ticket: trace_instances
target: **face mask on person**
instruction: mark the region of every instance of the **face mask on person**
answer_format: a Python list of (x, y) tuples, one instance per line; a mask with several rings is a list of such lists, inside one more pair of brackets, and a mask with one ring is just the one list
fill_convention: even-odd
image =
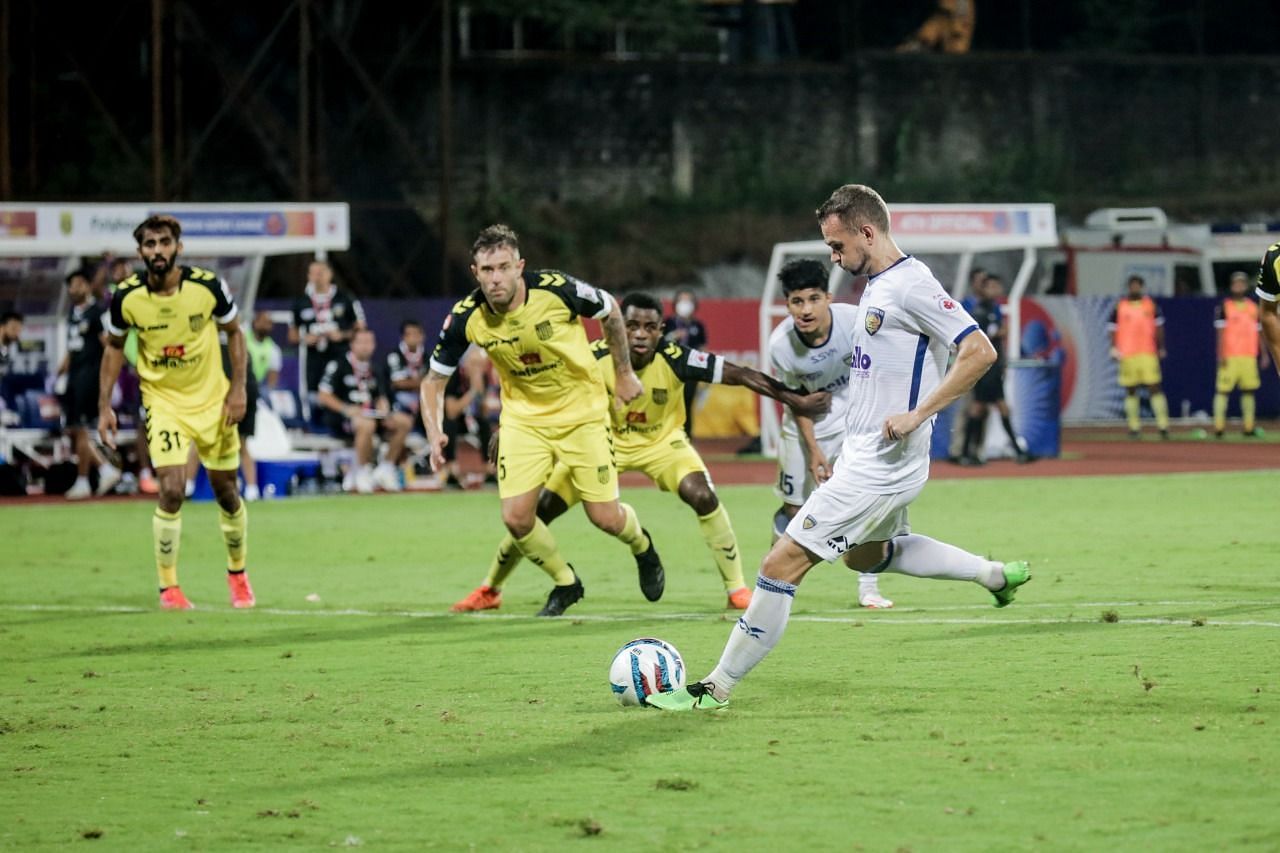
[(679, 299), (675, 305), (675, 312), (681, 319), (688, 319), (693, 316), (695, 309), (695, 305), (693, 301), (689, 299)]

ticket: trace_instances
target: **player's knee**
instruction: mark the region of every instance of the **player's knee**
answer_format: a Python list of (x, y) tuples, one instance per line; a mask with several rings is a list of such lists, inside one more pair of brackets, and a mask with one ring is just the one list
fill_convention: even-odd
[(511, 513), (503, 511), (503, 522), (510, 534), (517, 539), (521, 539), (529, 535), (533, 529), (536, 517), (531, 517), (523, 513)]
[(795, 514), (796, 508), (789, 505), (784, 505), (776, 511), (773, 517), (773, 529), (776, 537), (782, 537), (785, 533), (787, 527), (791, 519)]
[(615, 536), (622, 532), (626, 522), (625, 516), (620, 507), (616, 502), (609, 504), (585, 504), (587, 514), (592, 524), (605, 533)]
[(763, 577), (798, 585), (811, 566), (821, 561), (788, 536), (781, 536), (762, 561), (759, 575)]
[(867, 542), (854, 547), (845, 553), (842, 559), (845, 564), (850, 570), (858, 572), (871, 572), (876, 573), (884, 571), (888, 564), (889, 542)]
[(539, 498), (537, 516), (540, 520), (547, 524), (565, 513), (569, 507), (567, 503), (559, 494), (544, 488)]
[(685, 478), (679, 486), (679, 497), (700, 516), (705, 516), (715, 512), (719, 505), (718, 498), (706, 478), (699, 473)]

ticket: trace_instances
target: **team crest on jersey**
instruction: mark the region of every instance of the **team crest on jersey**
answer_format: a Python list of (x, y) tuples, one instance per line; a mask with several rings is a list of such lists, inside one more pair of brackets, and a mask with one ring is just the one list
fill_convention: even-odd
[(699, 368), (705, 368), (709, 362), (709, 354), (696, 349), (689, 351), (688, 358), (688, 362), (691, 366)]
[(816, 521), (813, 516), (807, 515), (804, 519), (802, 523), (802, 528), (806, 530), (811, 529), (816, 525)]
[(960, 305), (948, 295), (944, 293), (938, 296), (938, 304), (941, 310), (946, 313), (955, 313), (960, 309)]
[(539, 340), (544, 341), (549, 340), (553, 334), (552, 326), (550, 321), (543, 321), (535, 324), (535, 332)]
[(864, 327), (869, 335), (874, 335), (882, 326), (885, 314), (881, 308), (869, 307), (865, 316), (864, 323)]
[(597, 476), (599, 484), (606, 484), (609, 480), (609, 474), (610, 466), (607, 465), (597, 466)]
[(201, 314), (196, 314), (192, 315), (189, 315), (189, 327), (192, 332), (198, 332), (203, 328), (206, 318)]
[(659, 388), (655, 388), (651, 391), (653, 402), (657, 405), (665, 405), (668, 400), (668, 393), (667, 389)]

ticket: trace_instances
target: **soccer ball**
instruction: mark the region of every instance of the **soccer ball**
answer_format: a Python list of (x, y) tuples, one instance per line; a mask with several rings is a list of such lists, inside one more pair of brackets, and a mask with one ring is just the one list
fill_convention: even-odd
[(659, 639), (651, 638), (638, 638), (627, 643), (615, 654), (610, 669), (610, 685), (613, 693), (622, 706), (647, 706), (646, 697), (659, 692), (669, 692), (683, 687), (685, 683), (685, 668), (679, 652), (671, 645)]

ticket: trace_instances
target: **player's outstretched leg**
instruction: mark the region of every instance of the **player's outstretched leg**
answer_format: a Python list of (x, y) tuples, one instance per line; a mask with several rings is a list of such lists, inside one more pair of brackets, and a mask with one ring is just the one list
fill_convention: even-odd
[(246, 570), (247, 548), (247, 506), (239, 496), (236, 469), (228, 470), (209, 470), (209, 477), (220, 511), (219, 525), (227, 552), (227, 580), (232, 606), (238, 609), (254, 608), (256, 601)]
[(178, 585), (177, 572), (177, 562), (181, 532), (181, 511), (167, 512), (157, 506), (153, 518), (153, 539), (160, 593), (160, 607), (166, 610), (186, 610), (193, 609), (193, 605), (186, 597)]
[(1023, 561), (1007, 563), (987, 560), (954, 546), (914, 533), (895, 537), (886, 546), (887, 555), (876, 570), (900, 573), (923, 578), (962, 580), (979, 583), (992, 592), (997, 607), (1004, 607), (1013, 600), (1015, 590), (1031, 579), (1029, 565)]

